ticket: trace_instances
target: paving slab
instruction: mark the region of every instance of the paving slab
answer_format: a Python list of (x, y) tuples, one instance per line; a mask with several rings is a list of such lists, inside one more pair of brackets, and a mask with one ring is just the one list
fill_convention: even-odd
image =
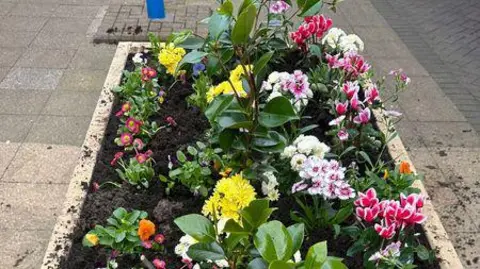
[(477, 251), (480, 247), (480, 234), (475, 232), (471, 232), (467, 233), (458, 233), (451, 236), (452, 241), (458, 253), (462, 260), (463, 265), (465, 269), (478, 269), (480, 266), (480, 259), (479, 252)]
[(41, 114), (46, 115), (69, 116), (91, 116), (96, 107), (97, 101), (99, 97), (99, 91), (90, 92), (68, 91), (69, 92), (61, 91), (55, 91), (49, 99)]
[(0, 89), (0, 114), (6, 114), (29, 115), (38, 115), (44, 107), (52, 92), (53, 91), (39, 90), (10, 89)]
[(58, 4), (46, 3), (19, 3), (10, 11), (9, 15), (14, 16), (37, 17), (48, 17), (53, 14), (53, 12), (57, 9), (59, 5)]
[[(42, 262), (43, 256), (46, 246), (30, 247), (18, 253), (6, 252), (0, 252), (2, 259), (0, 259), (0, 268), (30, 269), (38, 267)], [(24, 235), (35, 236), (35, 233), (41, 234), (45, 233), (36, 231), (34, 232), (25, 232)], [(44, 235), (40, 235), (43, 236), (38, 240), (45, 241)], [(38, 236), (33, 238), (38, 238), (39, 234)], [(13, 231), (14, 230), (8, 230)]]
[(63, 203), (58, 202), (63, 201), (68, 185), (64, 184), (44, 184), (22, 183), (0, 183), (0, 202), (1, 206), (0, 215), (0, 226), (4, 229), (30, 230), (47, 229), (52, 228), (62, 207)]
[(2, 25), (2, 29), (7, 29), (10, 31), (19, 31), (32, 32), (36, 32), (42, 29), (46, 22), (47, 22), (48, 18), (40, 17), (31, 17), (9, 16), (5, 16), (2, 18), (0, 18), (0, 24)]
[(74, 91), (76, 92), (81, 91), (89, 91), (99, 93), (103, 86), (107, 72), (107, 70), (101, 70), (79, 69), (67, 69), (64, 73), (58, 86), (58, 89), (62, 91)]
[(76, 117), (68, 116), (39, 116), (37, 120), (25, 140), (25, 142), (30, 143), (59, 144), (68, 145), (81, 146), (84, 140), (86, 131), (90, 123), (91, 116), (74, 116)]
[(33, 126), (33, 122), (36, 120), (37, 116), (31, 115), (0, 115), (2, 119), (2, 128), (0, 128), (0, 142), (4, 142), (8, 141), (15, 142), (23, 142), (29, 132), (31, 127)]
[(60, 49), (78, 49), (82, 42), (85, 42), (85, 33), (77, 33), (61, 32), (63, 33), (55, 32), (51, 32), (47, 31), (45, 32), (41, 32), (36, 36), (31, 45), (32, 47), (37, 48)]
[(433, 122), (411, 122), (415, 128), (416, 132), (415, 135), (420, 136), (427, 147), (450, 147), (473, 148), (480, 148), (480, 143), (479, 136), (472, 126), (468, 122), (438, 121)]
[(58, 17), (66, 17), (87, 18), (94, 18), (98, 11), (100, 7), (101, 6), (89, 5), (74, 5), (70, 4), (66, 5), (62, 4), (55, 11), (53, 15), (53, 16)]
[[(7, 229), (3, 230), (0, 230), (0, 238), (4, 238), (10, 243), (5, 245), (0, 252), (12, 254), (21, 253), (28, 253), (28, 256), (38, 254), (45, 250), (46, 244), (48, 241), (49, 236), (51, 232), (51, 229), (47, 229), (29, 230), (23, 231), (19, 229)], [(39, 240), (32, 240), (32, 238), (36, 238)], [(19, 261), (19, 266), (21, 263)]]
[(80, 33), (85, 34), (87, 31), (90, 24), (90, 20), (82, 18), (67, 18), (51, 17), (45, 25), (41, 32), (48, 33), (52, 32), (57, 33), (62, 33), (66, 32), (71, 33)]
[(0, 83), (7, 74), (10, 70), (10, 68), (6, 67), (0, 67)]
[(0, 2), (0, 15), (2, 16), (6, 15), (15, 7), (16, 3), (10, 2)]
[(0, 142), (0, 182), (6, 169), (13, 159), (21, 144), (22, 143), (10, 143)]
[(439, 147), (430, 150), (435, 150), (438, 154), (431, 154), (433, 160), (437, 162), (439, 167), (447, 178), (448, 182), (452, 182), (459, 179), (463, 182), (468, 185), (480, 184), (480, 148), (474, 148), (454, 147), (450, 148)]
[[(11, 162), (4, 174), (1, 183), (10, 183), (14, 182), (19, 183), (43, 183), (68, 184), (70, 180), (73, 169), (78, 159), (79, 153), (79, 147), (75, 146), (55, 145), (31, 143), (26, 143), (21, 146), (16, 153), (15, 157)], [(61, 161), (58, 161), (60, 157)]]
[(114, 47), (110, 46), (110, 47), (101, 46), (97, 47), (93, 46), (89, 48), (80, 48), (77, 52), (75, 56), (70, 63), (69, 68), (76, 69), (104, 70), (108, 70), (111, 63), (111, 59), (113, 58), (114, 51)]
[(1, 47), (0, 50), (0, 67), (9, 67), (14, 66), (16, 62), (24, 52), (26, 50), (25, 48)]
[(34, 47), (24, 53), (22, 57), (18, 60), (15, 66), (22, 67), (48, 68), (60, 69), (67, 68), (71, 60), (74, 56), (77, 50), (69, 49), (71, 50), (49, 49)]
[(55, 89), (64, 71), (60, 69), (31, 68), (19, 68), (13, 68), (0, 84), (0, 89), (15, 89), (17, 88), (30, 89), (51, 90)]
[(8, 31), (4, 30), (0, 31), (0, 46), (2, 49), (5, 48), (25, 48), (29, 46), (29, 45), (35, 37), (35, 35), (30, 32)]

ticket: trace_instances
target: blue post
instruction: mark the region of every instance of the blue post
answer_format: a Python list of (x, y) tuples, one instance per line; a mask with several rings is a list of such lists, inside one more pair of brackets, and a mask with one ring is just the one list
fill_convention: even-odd
[(148, 16), (149, 19), (153, 20), (157, 20), (164, 19), (165, 17), (165, 11), (164, 4), (164, 0), (146, 0), (146, 4)]

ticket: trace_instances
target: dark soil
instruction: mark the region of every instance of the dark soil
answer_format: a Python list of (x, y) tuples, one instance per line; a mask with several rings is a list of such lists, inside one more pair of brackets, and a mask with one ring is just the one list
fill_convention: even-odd
[[(80, 220), (72, 236), (73, 244), (69, 251), (69, 255), (62, 260), (60, 268), (67, 269), (79, 269), (86, 268), (91, 269), (103, 266), (109, 253), (100, 248), (86, 248), (82, 246), (82, 237), (97, 224), (105, 224), (105, 221), (117, 207), (123, 207), (128, 210), (137, 209), (147, 211), (151, 220), (155, 222), (160, 231), (166, 236), (166, 254), (162, 256), (158, 253), (147, 251), (144, 254), (151, 259), (158, 257), (166, 260), (169, 269), (180, 268), (182, 264), (174, 253), (174, 248), (182, 234), (172, 222), (176, 217), (189, 213), (200, 212), (203, 200), (197, 197), (193, 197), (190, 191), (177, 185), (169, 196), (165, 196), (165, 186), (159, 181), (155, 181), (147, 190), (134, 188), (125, 182), (120, 189), (107, 184), (96, 192), (90, 191), (87, 196), (81, 213)], [(203, 134), (209, 127), (208, 121), (198, 109), (189, 106), (184, 99), (193, 92), (190, 85), (178, 85), (169, 92), (165, 102), (157, 115), (151, 119), (162, 125), (166, 116), (172, 116), (177, 123), (176, 127), (161, 130), (146, 147), (153, 151), (155, 173), (166, 175), (168, 171), (168, 155), (174, 155), (177, 150), (202, 138)], [(115, 153), (121, 150), (114, 142), (119, 119), (111, 114), (102, 148), (97, 161), (92, 181), (101, 184), (107, 182), (121, 182), (110, 163)], [(346, 251), (353, 242), (346, 237), (333, 238), (333, 230), (319, 230), (306, 237), (302, 253), (306, 256), (306, 250), (316, 242), (328, 240), (329, 255), (341, 257), (346, 257)], [(302, 126), (319, 123), (320, 127), (308, 132), (322, 140), (327, 140), (324, 134), (324, 128), (331, 119), (326, 113), (319, 113), (313, 102), (306, 108), (306, 114), (313, 117), (302, 120)], [(272, 217), (280, 220), (287, 225), (292, 224), (289, 214), (290, 210), (295, 209), (297, 205), (292, 198), (284, 197), (274, 206), (278, 208)], [(120, 268), (131, 268), (139, 265), (138, 256), (130, 255), (123, 255), (117, 259)], [(362, 268), (362, 256), (344, 259), (348, 268)], [(421, 268), (438, 268), (438, 265), (428, 265), (417, 263)], [(127, 63), (126, 70), (132, 70), (131, 54)], [(120, 105), (116, 104), (112, 113), (118, 111)]]

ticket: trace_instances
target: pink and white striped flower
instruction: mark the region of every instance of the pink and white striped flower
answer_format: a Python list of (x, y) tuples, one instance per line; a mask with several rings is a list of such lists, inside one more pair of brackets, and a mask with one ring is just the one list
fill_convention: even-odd
[(358, 92), (360, 88), (358, 84), (358, 81), (352, 81), (354, 82), (348, 81), (342, 85), (342, 91), (347, 95), (348, 99), (350, 99)]
[(348, 101), (346, 101), (343, 103), (342, 103), (337, 100), (335, 103), (336, 103), (335, 108), (338, 115), (342, 115), (346, 114), (346, 113), (348, 109), (348, 103), (349, 105)]
[(348, 140), (349, 136), (349, 135), (346, 129), (344, 128), (343, 128), (338, 131), (337, 136), (338, 137), (340, 141), (344, 141)]
[(357, 116), (354, 117), (353, 122), (357, 124), (366, 124), (370, 121), (371, 115), (370, 109), (368, 108), (364, 108), (366, 109), (360, 109)]

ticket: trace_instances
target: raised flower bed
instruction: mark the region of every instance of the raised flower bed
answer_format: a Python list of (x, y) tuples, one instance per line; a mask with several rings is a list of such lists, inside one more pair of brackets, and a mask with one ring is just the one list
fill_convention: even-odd
[[(225, 268), (410, 268), (413, 263), (422, 268), (462, 268), (458, 258), (399, 139), (391, 128), (396, 112), (384, 111), (378, 93), (383, 90), (381, 81), (374, 83), (370, 67), (360, 54), (363, 44), (359, 38), (332, 27), (332, 21), (320, 15), (309, 17), (288, 36), (284, 35), (288, 22), (283, 13), (290, 6), (285, 2), (263, 3), (260, 8), (246, 1), (237, 12), (228, 0), (210, 19), (210, 33), (207, 41), (186, 33), (176, 34), (165, 46), (152, 39), (152, 45), (120, 42), (83, 147), (83, 154), (75, 171), (69, 188), (65, 210), (56, 225), (43, 263), (42, 268)], [(409, 79), (400, 71), (391, 73), (397, 89), (385, 92), (384, 101), (404, 89)], [(267, 8), (274, 25), (269, 28), (252, 20), (261, 8)], [(317, 14), (322, 5), (305, 3), (298, 13), (304, 15)], [(397, 166), (392, 160), (402, 161)]]

